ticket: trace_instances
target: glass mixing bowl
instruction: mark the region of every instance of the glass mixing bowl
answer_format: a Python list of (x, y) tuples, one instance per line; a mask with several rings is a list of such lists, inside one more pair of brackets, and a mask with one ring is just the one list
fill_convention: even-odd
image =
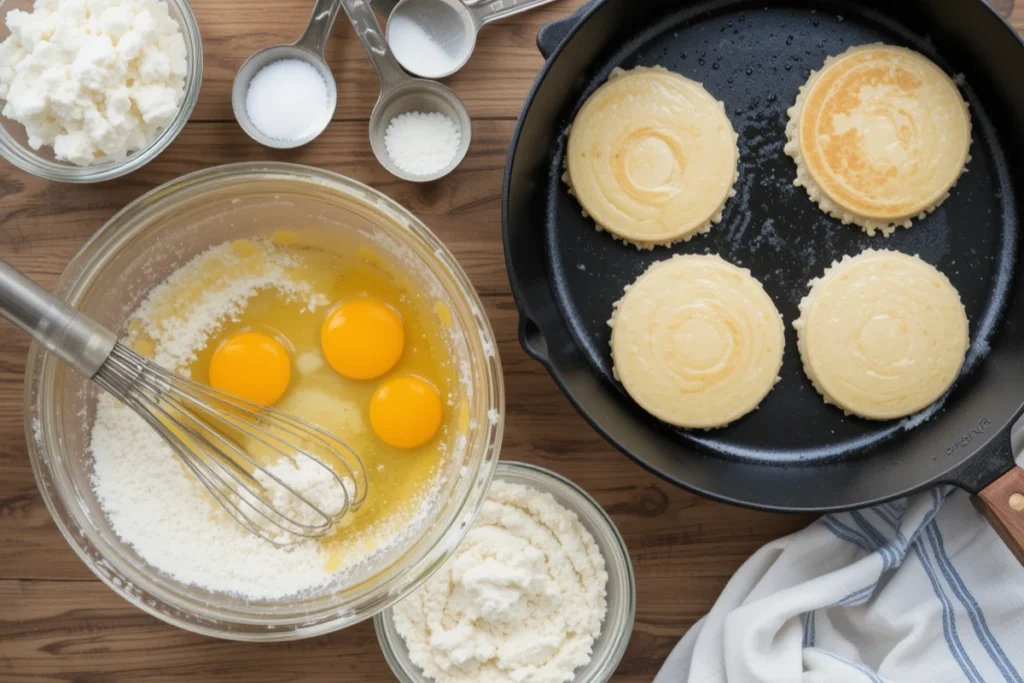
[[(575, 671), (571, 683), (605, 683), (613, 676), (624, 655), (633, 630), (636, 605), (636, 593), (633, 569), (625, 543), (610, 517), (589, 494), (573, 482), (547, 469), (525, 463), (503, 461), (498, 466), (495, 478), (501, 480), (530, 487), (553, 496), (558, 503), (575, 514), (593, 536), (605, 561), (608, 575), (607, 594), (607, 611), (589, 663)], [(400, 683), (432, 683), (411, 660), (405, 641), (395, 626), (393, 609), (388, 608), (374, 617), (376, 633), (387, 662)]]
[[(51, 146), (33, 150), (29, 145), (24, 125), (0, 115), (0, 156), (24, 171), (49, 180), (78, 183), (88, 183), (104, 181), (122, 176), (142, 167), (163, 151), (175, 138), (184, 127), (190, 116), (198, 98), (202, 79), (203, 59), (200, 30), (187, 0), (163, 0), (167, 3), (170, 15), (180, 26), (184, 40), (188, 65), (184, 86), (185, 90), (181, 105), (173, 120), (144, 147), (128, 155), (125, 159), (88, 166), (78, 166), (55, 158)], [(0, 0), (0, 42), (8, 37), (10, 32), (6, 25), (7, 14), (13, 10), (32, 12), (36, 0)], [(0, 110), (4, 103), (0, 99)]]
[(90, 569), (123, 598), (164, 621), (200, 634), (240, 640), (289, 640), (323, 634), (364, 620), (402, 598), (428, 577), (457, 547), (482, 505), (498, 460), (503, 429), (504, 399), (501, 370), (493, 334), (478, 297), (462, 269), (440, 241), (413, 215), (377, 191), (335, 174), (297, 165), (248, 163), (217, 167), (191, 174), (151, 191), (115, 215), (74, 257), (56, 285), (55, 293), (111, 329), (123, 333), (126, 319), (152, 287), (200, 251), (233, 238), (263, 236), (285, 227), (329, 249), (331, 244), (368, 242), (403, 266), (405, 275), (450, 308), (456, 357), (468, 367), (470, 381), (462, 387), (471, 417), (466, 448), (446, 458), (438, 490), (421, 526), (340, 585), (334, 584), (311, 594), (278, 601), (246, 599), (181, 583), (156, 570), (113, 532), (91, 486), (92, 459), (87, 449), (97, 390), (35, 344), (31, 348), (26, 369), (25, 422), (31, 464), (44, 501), (64, 536)]

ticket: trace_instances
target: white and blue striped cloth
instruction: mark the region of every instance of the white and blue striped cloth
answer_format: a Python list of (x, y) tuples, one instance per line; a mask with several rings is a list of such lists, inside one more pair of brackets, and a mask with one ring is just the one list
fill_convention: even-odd
[(1024, 570), (961, 491), (937, 489), (901, 501), (859, 511), (825, 516), (804, 530), (769, 544), (750, 558), (732, 578), (710, 613), (693, 627), (672, 652), (654, 683), (947, 683), (1024, 683)]

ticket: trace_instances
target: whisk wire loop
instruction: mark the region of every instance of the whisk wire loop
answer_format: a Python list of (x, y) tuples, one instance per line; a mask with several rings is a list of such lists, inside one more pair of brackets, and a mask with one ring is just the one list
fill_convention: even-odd
[[(360, 458), (343, 440), (316, 425), (283, 412), (234, 397), (180, 377), (152, 363), (119, 342), (92, 379), (103, 388), (142, 416), (165, 440), (198, 481), (205, 486), (220, 506), (247, 530), (276, 545), (287, 546), (302, 538), (318, 538), (328, 534), (336, 523), (365, 500), (367, 487), (366, 474)], [(329, 509), (268, 465), (287, 459), (295, 466), (304, 457), (321, 468), (318, 472), (331, 487), (332, 505)]]

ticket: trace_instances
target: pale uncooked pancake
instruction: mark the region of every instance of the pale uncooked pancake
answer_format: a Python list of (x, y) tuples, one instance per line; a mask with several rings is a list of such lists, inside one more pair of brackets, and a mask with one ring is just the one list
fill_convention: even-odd
[(800, 304), (801, 317), (793, 323), (798, 333), (798, 346), (806, 373), (824, 400), (860, 417), (880, 420), (898, 418), (921, 410), (942, 396), (959, 374), (968, 348), (968, 320), (958, 292), (943, 273), (916, 257), (885, 250), (869, 250), (834, 263), (821, 277), (810, 282), (810, 291)]
[(784, 328), (781, 316), (759, 282), (747, 271), (712, 255), (684, 255), (655, 263), (631, 285), (616, 306), (610, 324), (612, 328), (611, 342), (615, 373), (631, 397), (645, 410), (664, 421), (680, 427), (709, 429), (726, 425), (756, 408), (776, 383), (783, 358)]
[(935, 209), (947, 196), (969, 161), (971, 122), (967, 105), (952, 78), (921, 54), (901, 47), (875, 44), (851, 48), (839, 56), (828, 58), (820, 71), (813, 72), (789, 111), (786, 152), (797, 162), (797, 185), (805, 186), (810, 196), (826, 212), (846, 223), (855, 222), (872, 235), (877, 229), (886, 235)]
[(585, 211), (599, 227), (641, 248), (672, 244), (709, 230), (712, 224), (721, 220), (723, 205), (735, 192), (733, 187), (737, 174), (737, 137), (722, 105), (698, 83), (662, 68), (637, 68), (629, 71), (615, 70), (610, 78), (588, 98), (573, 122), (568, 141), (565, 179)]

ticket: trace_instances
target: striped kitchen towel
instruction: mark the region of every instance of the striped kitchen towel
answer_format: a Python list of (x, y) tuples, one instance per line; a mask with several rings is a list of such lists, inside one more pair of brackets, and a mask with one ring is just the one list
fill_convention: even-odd
[(1024, 570), (962, 491), (943, 488), (865, 510), (825, 516), (802, 531), (768, 544), (751, 557), (730, 581), (709, 614), (696, 624), (671, 653), (654, 683), (896, 683), (913, 682), (1024, 683)]

